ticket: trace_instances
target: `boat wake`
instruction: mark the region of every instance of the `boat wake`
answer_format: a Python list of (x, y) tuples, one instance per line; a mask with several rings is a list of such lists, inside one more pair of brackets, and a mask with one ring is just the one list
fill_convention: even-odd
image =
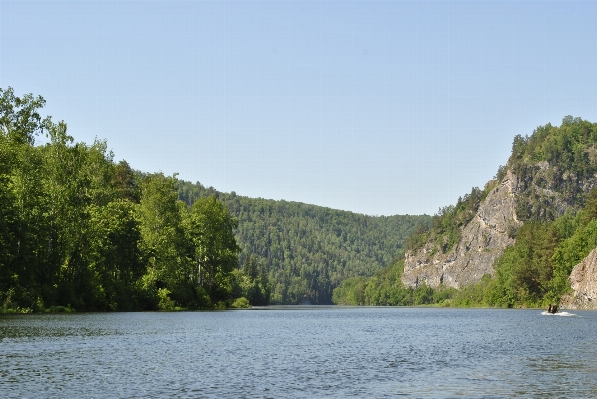
[(543, 315), (548, 316), (552, 316), (571, 317), (575, 317), (578, 315), (571, 313), (567, 312), (563, 311), (565, 312), (550, 313), (546, 311), (544, 311), (540, 314)]

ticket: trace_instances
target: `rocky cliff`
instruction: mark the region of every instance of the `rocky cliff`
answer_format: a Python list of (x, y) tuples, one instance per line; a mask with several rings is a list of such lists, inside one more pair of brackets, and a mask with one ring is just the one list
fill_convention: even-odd
[(441, 208), (428, 230), (421, 229), (407, 244), (402, 282), (407, 286), (416, 287), (423, 283), (435, 288), (441, 285), (457, 288), (479, 281), (485, 275), (494, 275), (493, 263), (506, 248), (514, 244), (517, 231), (526, 222), (552, 222), (570, 210), (574, 212), (584, 207), (588, 194), (597, 184), (597, 125), (581, 119), (566, 116), (559, 127), (548, 124), (537, 128), (531, 136), (522, 137), (518, 135), (514, 138), (511, 155), (506, 166), (498, 169), (497, 182), (491, 181), (479, 197), (471, 195), (453, 206)]
[(461, 239), (449, 252), (442, 253), (434, 242), (427, 242), (422, 249), (406, 252), (404, 270), (402, 281), (407, 286), (416, 287), (424, 282), (429, 286), (435, 288), (441, 285), (457, 288), (477, 282), (486, 274), (494, 275), (493, 261), (501, 255), (506, 247), (514, 244), (516, 230), (526, 221), (553, 221), (570, 209), (578, 210), (582, 206), (584, 195), (597, 185), (597, 173), (587, 173), (581, 177), (556, 165), (551, 165), (545, 161), (517, 164), (515, 168), (510, 165), (511, 158), (505, 174), (497, 186), (492, 189), (479, 207), (473, 219), (461, 228)]
[(597, 309), (597, 247), (580, 263), (574, 267), (569, 279), (573, 292), (564, 296), (561, 301), (561, 307), (569, 309)]
[(503, 251), (508, 246), (514, 243), (513, 233), (522, 223), (517, 219), (515, 210), (516, 206), (515, 196), (519, 185), (518, 178), (509, 170), (499, 184), (490, 191), (485, 199), (480, 205), (474, 217), (462, 230), (461, 239), (452, 250), (445, 254), (438, 251), (433, 243), (427, 243), (421, 250), (406, 253), (404, 271), (401, 279), (406, 286), (416, 287), (424, 281), (427, 285), (435, 288), (442, 284), (448, 287), (458, 288), (478, 281), (485, 275), (494, 273), (493, 262)]

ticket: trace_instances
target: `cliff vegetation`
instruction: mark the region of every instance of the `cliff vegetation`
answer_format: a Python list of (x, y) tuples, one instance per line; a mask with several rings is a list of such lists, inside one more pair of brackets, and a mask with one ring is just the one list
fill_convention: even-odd
[[(455, 306), (542, 307), (550, 303), (556, 303), (571, 292), (569, 277), (574, 267), (585, 259), (597, 245), (597, 152), (595, 146), (597, 139), (597, 124), (567, 116), (559, 127), (549, 124), (537, 128), (530, 137), (514, 137), (511, 155), (506, 166), (501, 166), (493, 180), (489, 181), (484, 190), (475, 189), (467, 196), (458, 200), (456, 205), (443, 208), (433, 217), (429, 228), (419, 227), (407, 241), (404, 263), (368, 279), (346, 282), (333, 293), (336, 303), (359, 303), (367, 305), (380, 304), (402, 304), (403, 293), (409, 289), (428, 291), (428, 303), (440, 303)], [(380, 285), (380, 276), (384, 276), (385, 282)]]

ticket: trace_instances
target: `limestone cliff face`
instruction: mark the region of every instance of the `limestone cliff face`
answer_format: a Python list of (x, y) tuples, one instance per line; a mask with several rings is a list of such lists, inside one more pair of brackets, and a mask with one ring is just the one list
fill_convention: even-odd
[(515, 211), (515, 195), (518, 190), (519, 181), (515, 175), (508, 171), (501, 183), (488, 193), (487, 197), (481, 204), (475, 216), (462, 230), (461, 241), (449, 252), (444, 254), (434, 251), (435, 245), (427, 243), (424, 248), (414, 253), (406, 252), (404, 271), (402, 278), (403, 283), (407, 286), (415, 287), (424, 282), (428, 285), (435, 288), (442, 284), (448, 287), (460, 288), (465, 285), (479, 281), (485, 275), (494, 273), (493, 262), (503, 251), (508, 246), (513, 244), (514, 240), (509, 233), (521, 226), (522, 222), (518, 221)]
[(477, 282), (486, 274), (494, 275), (493, 261), (502, 254), (505, 248), (514, 244), (514, 233), (523, 223), (517, 216), (531, 220), (553, 220), (562, 215), (569, 209), (578, 209), (582, 203), (578, 199), (597, 185), (597, 175), (580, 178), (574, 174), (560, 169), (544, 161), (519, 168), (523, 178), (516, 174), (508, 167), (506, 174), (498, 186), (491, 191), (480, 205), (473, 219), (461, 229), (461, 240), (447, 253), (441, 253), (433, 243), (428, 243), (420, 250), (406, 253), (404, 271), (402, 281), (407, 286), (416, 287), (424, 282), (434, 288), (442, 284), (448, 287), (460, 288), (466, 285)]
[(561, 307), (569, 309), (597, 309), (597, 247), (580, 263), (574, 267), (569, 278), (573, 293), (564, 296), (561, 301)]

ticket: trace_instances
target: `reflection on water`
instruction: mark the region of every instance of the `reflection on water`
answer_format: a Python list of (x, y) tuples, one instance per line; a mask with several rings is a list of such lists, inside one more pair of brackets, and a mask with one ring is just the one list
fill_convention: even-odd
[(215, 397), (392, 397), (400, 395), (411, 397), (533, 397), (564, 397), (587, 398), (596, 396), (597, 348), (597, 313), (575, 311), (576, 317), (544, 316), (537, 310), (480, 310), (409, 308), (348, 308), (312, 307), (213, 312), (75, 314), (0, 316), (0, 391), (3, 397)]

